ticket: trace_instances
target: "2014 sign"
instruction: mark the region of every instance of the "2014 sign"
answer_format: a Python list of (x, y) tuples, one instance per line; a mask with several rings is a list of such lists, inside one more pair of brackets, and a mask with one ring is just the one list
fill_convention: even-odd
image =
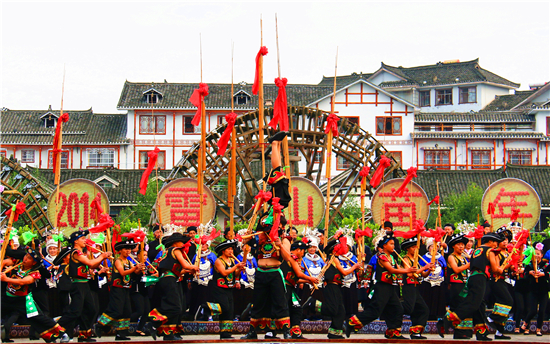
[(59, 201), (56, 191), (51, 194), (48, 201), (48, 217), (54, 228), (58, 228), (67, 235), (80, 228), (88, 228), (94, 226), (101, 212), (109, 213), (109, 200), (104, 190), (98, 185), (92, 181), (84, 179), (72, 179), (62, 183), (59, 187)]

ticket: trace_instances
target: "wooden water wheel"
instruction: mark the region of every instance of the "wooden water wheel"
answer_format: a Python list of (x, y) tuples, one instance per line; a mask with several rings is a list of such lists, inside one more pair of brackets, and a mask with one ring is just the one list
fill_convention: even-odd
[(51, 224), (47, 217), (47, 206), (48, 198), (52, 190), (46, 188), (33, 176), (15, 161), (1, 157), (2, 163), (1, 178), (1, 182), (5, 189), (1, 196), (2, 217), (0, 223), (1, 227), (8, 224), (8, 217), (4, 215), (6, 210), (10, 208), (12, 204), (22, 201), (26, 204), (26, 212), (20, 216), (19, 221), (23, 221), (25, 225), (29, 225), (36, 234), (37, 231), (41, 233), (52, 228)]
[[(359, 172), (364, 165), (371, 167), (371, 176), (378, 164), (378, 159), (383, 155), (389, 156), (388, 151), (374, 138), (367, 132), (345, 118), (341, 118), (338, 122), (339, 136), (333, 139), (333, 154), (346, 160), (348, 169), (332, 177), (331, 182), (331, 211), (330, 222), (332, 223), (337, 215), (342, 217), (341, 209), (352, 189), (360, 185)], [(326, 197), (327, 188), (323, 170), (324, 160), (326, 145), (325, 123), (329, 113), (318, 109), (305, 107), (289, 107), (291, 137), (289, 138), (290, 158), (291, 162), (305, 158), (306, 170), (299, 171), (301, 176), (313, 181), (318, 186)], [(237, 116), (235, 127), (237, 147), (237, 174), (241, 182), (242, 195), (239, 203), (244, 204), (243, 211), (236, 207), (234, 215), (244, 221), (248, 221), (253, 198), (262, 188), (262, 173), (259, 141), (258, 110)], [(217, 185), (227, 174), (230, 156), (229, 148), (223, 157), (217, 155), (217, 142), (227, 126), (222, 124), (206, 135), (206, 152), (205, 185), (211, 188)], [(198, 150), (200, 142), (196, 142), (173, 168), (165, 183), (184, 177), (196, 178), (198, 162)], [(396, 160), (392, 158), (392, 164), (386, 171), (386, 176), (398, 177), (406, 175)], [(217, 193), (213, 193), (222, 212), (229, 216), (227, 199)], [(264, 128), (268, 128), (268, 124), (273, 113), (273, 108), (265, 109)], [(369, 184), (366, 191), (370, 197), (375, 193)], [(275, 132), (270, 129), (264, 131), (266, 139)], [(266, 156), (266, 171), (270, 170), (270, 158)], [(290, 167), (294, 175), (298, 174), (297, 168)]]

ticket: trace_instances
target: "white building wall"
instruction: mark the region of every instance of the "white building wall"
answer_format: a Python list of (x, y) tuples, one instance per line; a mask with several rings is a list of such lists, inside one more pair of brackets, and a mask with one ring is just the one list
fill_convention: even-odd
[(370, 78), (369, 81), (373, 84), (378, 85), (383, 82), (394, 81), (400, 81), (405, 80), (392, 74), (382, 71), (382, 72), (375, 76)]

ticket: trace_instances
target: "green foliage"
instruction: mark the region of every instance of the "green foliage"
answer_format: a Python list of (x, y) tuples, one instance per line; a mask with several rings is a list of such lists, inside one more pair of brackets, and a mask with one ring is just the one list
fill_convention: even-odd
[[(532, 234), (532, 238), (533, 242), (541, 242), (547, 238), (550, 238), (550, 226), (549, 224), (549, 227), (544, 230), (541, 232), (534, 233)], [(550, 223), (550, 218), (547, 218), (547, 221)]]
[[(465, 221), (469, 223), (477, 223), (478, 215), (481, 223), (483, 219), (481, 208), (481, 204), (484, 190), (474, 183), (470, 183), (465, 191), (461, 193), (453, 193), (442, 199), (441, 214), (443, 225), (446, 223), (457, 223)], [(432, 210), (431, 215), (426, 228), (434, 228), (437, 215), (437, 207)]]
[(234, 223), (234, 231), (236, 234), (239, 230), (248, 228), (248, 223), (246, 222), (238, 222)]
[(156, 182), (153, 181), (149, 183), (146, 194), (144, 195), (136, 191), (137, 196), (136, 199), (136, 205), (131, 207), (127, 207), (123, 209), (120, 213), (117, 218), (117, 224), (120, 221), (126, 222), (127, 220), (136, 224), (133, 228), (137, 228), (138, 219), (140, 220), (142, 227), (146, 227), (150, 220), (151, 212), (156, 201), (157, 196), (156, 191)]

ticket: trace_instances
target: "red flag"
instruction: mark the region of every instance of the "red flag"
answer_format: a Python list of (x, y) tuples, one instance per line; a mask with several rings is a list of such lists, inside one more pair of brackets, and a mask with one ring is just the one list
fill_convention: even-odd
[(379, 185), (382, 179), (384, 174), (384, 170), (391, 165), (391, 159), (385, 156), (382, 156), (379, 161), (379, 165), (375, 171), (370, 181), (371, 186), (375, 188)]
[(225, 116), (225, 119), (227, 123), (227, 126), (225, 130), (218, 141), (218, 150), (217, 154), (218, 156), (222, 156), (224, 155), (227, 148), (228, 142), (231, 136), (232, 131), (234, 127), (237, 115), (233, 111)]
[(427, 203), (428, 206), (432, 204), (433, 203), (435, 203), (439, 205), (440, 204), (439, 201), (440, 203), (440, 198), (439, 196), (435, 196), (431, 201)]
[(198, 89), (195, 89), (189, 100), (192, 104), (198, 108), (196, 113), (194, 117), (191, 122), (194, 126), (198, 126), (200, 124), (201, 118), (201, 105), (204, 100), (204, 97), (208, 96), (209, 92), (209, 88), (207, 84), (205, 83), (200, 83)]
[(256, 66), (254, 83), (252, 88), (252, 92), (254, 95), (258, 94), (259, 88), (259, 65), (260, 55), (264, 56), (267, 55), (268, 51), (267, 47), (263, 46), (262, 46), (257, 54), (255, 61), (256, 62)]
[(330, 113), (327, 119), (325, 130), (326, 135), (327, 134), (332, 131), (333, 137), (338, 137), (338, 127), (337, 123), (339, 119), (339, 117), (334, 114)]
[(61, 139), (61, 129), (62, 123), (68, 122), (69, 118), (68, 113), (64, 113), (59, 119), (57, 123), (53, 143), (52, 157), (53, 163), (53, 172), (55, 176), (56, 184), (58, 184), (59, 180), (59, 176), (60, 170), (59, 170), (57, 161), (60, 159), (61, 148), (62, 144)]
[(511, 219), (510, 217), (511, 222), (513, 222), (517, 221), (518, 217), (519, 217), (520, 209), (518, 208), (514, 209), (512, 209)]
[[(24, 213), (26, 209), (26, 204), (23, 202), (18, 202), (16, 205), (15, 213), (13, 222), (17, 222), (20, 215)], [(10, 208), (6, 211), (5, 215), (9, 217), (11, 214), (11, 208)]]
[[(413, 178), (417, 177), (417, 168), (415, 167), (410, 167), (407, 171), (407, 176), (400, 187), (395, 191), (395, 195), (400, 198), (403, 197), (403, 194), (407, 185), (407, 184), (411, 182)], [(412, 194), (412, 188), (410, 191)]]
[(157, 146), (153, 151), (149, 151), (148, 154), (148, 158), (149, 158), (147, 167), (143, 173), (140, 182), (140, 188), (139, 192), (144, 195), (146, 194), (147, 187), (148, 183), (148, 179), (157, 162), (158, 156), (158, 152), (159, 154), (160, 150)]
[(269, 124), (273, 129), (277, 130), (277, 125), (278, 123), (281, 131), (288, 131), (289, 129), (288, 117), (287, 98), (286, 92), (287, 78), (276, 78), (275, 83), (278, 88), (278, 94), (274, 104), (273, 117)]

